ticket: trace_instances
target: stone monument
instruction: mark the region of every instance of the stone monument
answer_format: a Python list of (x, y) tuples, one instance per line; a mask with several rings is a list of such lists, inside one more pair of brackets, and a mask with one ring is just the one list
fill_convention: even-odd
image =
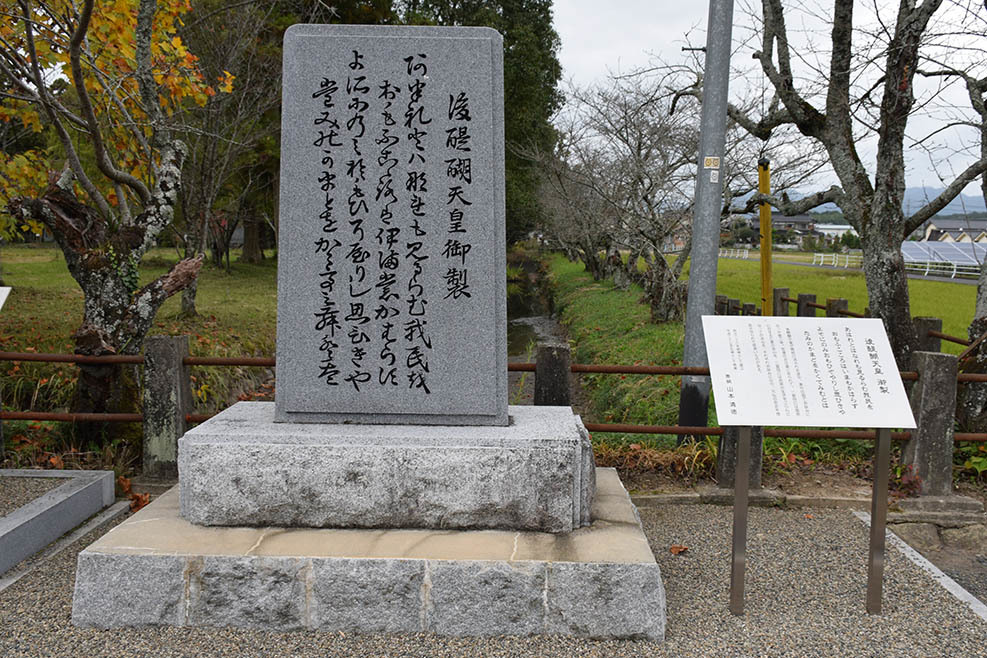
[(80, 554), (73, 617), (74, 623), (101, 627), (158, 624), (390, 631), (432, 631), (451, 635), (557, 633), (602, 637), (663, 638), (665, 613), (661, 577), (632, 504), (613, 471), (594, 468), (588, 433), (569, 407), (519, 407), (507, 405), (502, 39), (491, 29), (297, 25), (286, 32), (284, 50), (276, 403), (239, 403), (185, 434), (179, 443), (179, 485)]

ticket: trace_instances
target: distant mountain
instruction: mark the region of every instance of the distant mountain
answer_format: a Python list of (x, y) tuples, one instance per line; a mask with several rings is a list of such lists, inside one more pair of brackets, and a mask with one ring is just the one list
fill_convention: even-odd
[[(956, 197), (941, 211), (936, 215), (951, 215), (973, 213), (982, 213), (987, 211), (983, 196), (978, 194), (971, 195), (961, 194)], [(926, 187), (906, 188), (903, 206), (906, 215), (913, 213), (940, 194), (944, 188)]]
[[(978, 194), (961, 194), (956, 197), (940, 212), (935, 216), (981, 213), (987, 212), (983, 196)], [(917, 187), (913, 188), (906, 188), (903, 204), (905, 214), (909, 215), (923, 206), (930, 200), (938, 196), (944, 188), (926, 187)], [(809, 212), (817, 212), (838, 211), (839, 209), (835, 204), (827, 203), (816, 208)], [(794, 199), (800, 198), (806, 194), (793, 190), (788, 195)]]

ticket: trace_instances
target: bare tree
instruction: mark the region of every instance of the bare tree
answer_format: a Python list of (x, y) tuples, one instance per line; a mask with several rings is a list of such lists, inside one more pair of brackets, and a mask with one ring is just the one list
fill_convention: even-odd
[[(932, 110), (940, 115), (941, 125), (937, 131), (915, 142), (915, 146), (926, 150), (932, 167), (942, 180), (945, 176), (939, 171), (950, 168), (953, 159), (987, 161), (987, 67), (983, 64), (987, 56), (983, 43), (987, 33), (987, 12), (958, 12), (950, 23), (951, 32), (966, 37), (954, 41), (941, 53), (928, 55), (917, 73), (922, 77), (943, 82), (944, 87), (951, 83), (958, 83), (969, 103), (969, 107), (961, 109), (949, 106)], [(976, 345), (961, 365), (962, 369), (969, 372), (987, 372), (987, 351), (983, 337), (987, 334), (987, 262), (981, 264), (973, 317), (968, 327), (968, 336)], [(987, 384), (970, 382), (958, 390), (956, 417), (962, 431), (982, 431), (987, 425)], [(975, 139), (965, 139), (958, 146), (935, 140), (938, 135), (948, 130), (958, 130), (976, 135)], [(987, 171), (980, 174), (980, 188), (982, 197), (987, 205)]]
[[(184, 172), (180, 205), (185, 222), (184, 245), (185, 258), (202, 257), (212, 245), (217, 266), (222, 265), (223, 252), (228, 252), (229, 239), (244, 213), (245, 202), (263, 186), (271, 187), (271, 177), (256, 176), (251, 171), (263, 157), (262, 143), (277, 126), (281, 73), (278, 51), (266, 44), (265, 33), (270, 30), (274, 4), (255, 3), (216, 8), (213, 0), (196, 1), (190, 20), (182, 30), (184, 38), (195, 47), (200, 67), (208, 79), (219, 80), (230, 74), (236, 77), (231, 92), (213, 95), (203, 106), (188, 108), (185, 138), (190, 147)], [(196, 286), (194, 282), (182, 292), (182, 315), (195, 315)]]
[[(761, 0), (759, 47), (753, 54), (777, 97), (768, 110), (758, 116), (731, 106), (729, 115), (753, 135), (767, 135), (782, 125), (791, 124), (824, 147), (839, 185), (793, 201), (773, 195), (764, 199), (787, 215), (803, 212), (827, 202), (835, 203), (860, 235), (871, 312), (883, 320), (899, 365), (905, 365), (918, 340), (911, 319), (906, 275), (900, 244), (910, 233), (944, 207), (968, 184), (987, 170), (987, 158), (981, 157), (956, 176), (940, 195), (909, 216), (904, 215), (905, 167), (904, 146), (910, 117), (929, 99), (916, 97), (914, 78), (924, 62), (923, 52), (933, 48), (937, 54), (949, 52), (943, 45), (951, 35), (938, 31), (933, 20), (943, 4), (942, 0), (900, 0), (892, 24), (875, 2), (865, 30), (855, 23), (856, 4), (851, 0), (834, 0), (829, 47), (792, 48), (786, 23), (786, 10), (781, 0)], [(870, 172), (865, 164), (861, 146), (868, 138), (876, 141), (876, 155)]]
[[(587, 89), (571, 88), (567, 108), (557, 121), (562, 133), (562, 150), (542, 167), (554, 173), (556, 189), (567, 210), (562, 220), (554, 220), (555, 234), (576, 229), (582, 237), (597, 236), (594, 254), (579, 251), (593, 275), (635, 279), (645, 288), (653, 322), (681, 319), (686, 291), (680, 277), (691, 246), (691, 209), (698, 154), (698, 115), (696, 101), (701, 99), (702, 76), (693, 68), (660, 64), (623, 76), (611, 76), (607, 82)], [(724, 217), (734, 210), (733, 201), (750, 199), (757, 186), (756, 162), (766, 156), (776, 161), (776, 182), (780, 189), (806, 181), (822, 164), (818, 148), (797, 148), (791, 141), (795, 131), (778, 130), (762, 139), (731, 124), (723, 170), (726, 193), (723, 204)], [(673, 263), (667, 256), (676, 240), (685, 242)], [(617, 249), (630, 252), (625, 272), (621, 270)], [(573, 218), (584, 215), (585, 207), (595, 207), (594, 216), (585, 217), (586, 222), (575, 222)], [(638, 272), (639, 258), (646, 264), (643, 273)]]

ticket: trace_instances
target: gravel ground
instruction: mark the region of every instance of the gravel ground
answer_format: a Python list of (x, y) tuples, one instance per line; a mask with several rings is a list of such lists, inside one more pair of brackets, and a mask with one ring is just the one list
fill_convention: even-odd
[[(727, 612), (731, 508), (712, 506), (670, 506), (642, 511), (645, 527), (663, 571), (668, 598), (669, 625), (665, 644), (624, 641), (602, 642), (560, 637), (504, 638), (443, 638), (427, 635), (376, 635), (260, 632), (224, 629), (190, 629), (168, 628), (99, 631), (73, 628), (69, 622), (76, 553), (108, 529), (98, 530), (0, 594), (0, 655), (9, 658), (16, 656), (507, 656), (967, 656), (984, 655), (987, 624), (949, 596), (895, 550), (889, 551), (885, 579), (885, 614), (871, 618), (864, 613), (867, 531), (848, 511), (798, 511), (751, 508), (748, 559), (747, 614), (738, 619)], [(667, 547), (675, 543), (689, 546), (689, 551), (673, 557)]]
[(7, 515), (22, 506), (30, 502), (34, 499), (66, 482), (64, 478), (22, 477), (0, 477), (0, 517)]

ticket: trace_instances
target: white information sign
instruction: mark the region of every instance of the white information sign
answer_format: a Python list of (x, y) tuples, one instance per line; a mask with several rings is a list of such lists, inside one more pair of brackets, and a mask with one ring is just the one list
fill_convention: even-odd
[(703, 326), (718, 419), (722, 426), (745, 426), (749, 425), (882, 428), (915, 428), (915, 423), (882, 322), (878, 319), (735, 316), (703, 316)]
[(11, 287), (0, 287), (0, 308), (1, 310), (11, 290)]

